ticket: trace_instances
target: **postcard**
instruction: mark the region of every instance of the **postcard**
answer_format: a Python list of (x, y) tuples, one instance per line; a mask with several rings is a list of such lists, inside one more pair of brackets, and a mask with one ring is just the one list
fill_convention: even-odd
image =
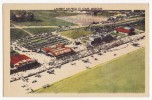
[(3, 22), (4, 64), (4, 96), (70, 96), (149, 96), (149, 9), (149, 5), (145, 3), (139, 4), (93, 4), (88, 4), (3, 4)]

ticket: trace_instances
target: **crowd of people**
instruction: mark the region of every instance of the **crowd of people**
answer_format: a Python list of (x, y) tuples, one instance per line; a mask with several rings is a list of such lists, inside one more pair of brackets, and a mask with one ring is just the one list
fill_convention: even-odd
[[(109, 50), (111, 48), (113, 48), (123, 44), (125, 44), (132, 41), (139, 41), (139, 40), (144, 38), (144, 36), (133, 36), (135, 37), (127, 36), (129, 37), (122, 38), (119, 40), (115, 40), (109, 43), (99, 44), (95, 45), (94, 47), (90, 47), (88, 48), (75, 53), (75, 54), (70, 55), (62, 57), (63, 58), (55, 59), (55, 60), (50, 62), (49, 65), (52, 66), (62, 67), (61, 66), (61, 65), (77, 60), (79, 60), (83, 58), (94, 54), (99, 53), (102, 51), (106, 51), (105, 52)], [(58, 63), (58, 66), (57, 65)]]

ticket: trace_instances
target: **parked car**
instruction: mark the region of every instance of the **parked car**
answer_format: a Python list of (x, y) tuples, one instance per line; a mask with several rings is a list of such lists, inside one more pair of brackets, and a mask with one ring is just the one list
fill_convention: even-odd
[(36, 83), (37, 81), (38, 80), (34, 80), (33, 82), (32, 80), (32, 83)]

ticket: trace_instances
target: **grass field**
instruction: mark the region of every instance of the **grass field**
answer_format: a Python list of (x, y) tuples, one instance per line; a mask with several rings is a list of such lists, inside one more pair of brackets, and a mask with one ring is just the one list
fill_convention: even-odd
[(56, 30), (58, 28), (25, 28), (23, 29), (35, 35), (41, 33), (50, 33)]
[(125, 34), (114, 32), (113, 32), (110, 34), (117, 36), (125, 37)]
[(81, 41), (81, 42), (86, 43), (89, 39), (89, 37), (84, 37), (86, 38), (82, 38)]
[(36, 20), (34, 21), (28, 22), (30, 21), (24, 22), (17, 22), (13, 21), (11, 22), (17, 25), (24, 26), (64, 26), (75, 25), (75, 24), (59, 19), (58, 19), (54, 17), (65, 16), (70, 16), (77, 15), (77, 13), (69, 13), (61, 11), (60, 12), (58, 11), (44, 10), (37, 10), (33, 11), (30, 12), (33, 12), (34, 15)]
[(23, 31), (24, 30), (16, 29), (10, 29), (10, 32), (11, 40), (14, 40), (22, 38), (29, 35), (29, 34)]
[(80, 37), (87, 36), (93, 34), (91, 31), (88, 31), (83, 28), (78, 28), (80, 29), (75, 29), (62, 32), (62, 36), (63, 35), (70, 38), (75, 39), (79, 38)]
[(85, 71), (79, 73), (75, 75), (60, 81), (53, 84), (49, 87), (45, 89), (43, 88), (41, 88), (35, 91), (37, 93), (143, 93), (145, 90), (145, 50), (146, 49), (142, 48), (130, 53), (129, 53), (124, 56), (120, 57), (117, 59), (115, 59), (104, 64), (98, 65), (92, 68)]

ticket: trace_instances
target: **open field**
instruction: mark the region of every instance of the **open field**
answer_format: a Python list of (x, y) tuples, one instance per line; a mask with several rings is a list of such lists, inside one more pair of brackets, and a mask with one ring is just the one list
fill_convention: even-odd
[(93, 69), (86, 70), (68, 78), (67, 78), (55, 83), (49, 87), (45, 89), (42, 88), (37, 90), (36, 92), (39, 93), (46, 93), (50, 92), (55, 93), (143, 93), (145, 88), (145, 49), (143, 48), (137, 50), (120, 57), (111, 61), (107, 62), (108, 63), (98, 65), (92, 68)]
[[(75, 24), (74, 24), (70, 22), (65, 21), (60, 19), (55, 18), (55, 17), (62, 16), (70, 16), (77, 15), (77, 13), (71, 13), (60, 11), (61, 12), (57, 11), (45, 10), (46, 11), (40, 10), (33, 10), (35, 11), (31, 11), (34, 15), (35, 16), (35, 20), (30, 22), (31, 21), (22, 22), (18, 22), (12, 21), (12, 23), (20, 26), (62, 26), (77, 25)], [(14, 11), (13, 11), (11, 12), (16, 12)]]
[(60, 19), (70, 22), (75, 23), (81, 26), (89, 25), (90, 24), (95, 21), (96, 22), (106, 21), (107, 19), (107, 17), (99, 16), (94, 16), (83, 14), (83, 15), (69, 16), (62, 17), (58, 17), (56, 18)]
[(69, 38), (76, 39), (80, 37), (87, 36), (92, 34), (92, 32), (84, 29), (85, 28), (77, 28), (79, 29), (75, 29), (62, 32), (61, 34)]
[(22, 38), (29, 35), (29, 34), (20, 29), (10, 29), (10, 36), (11, 40), (15, 40), (21, 38)]
[(24, 30), (28, 31), (33, 34), (35, 35), (41, 33), (50, 33), (56, 30), (58, 28), (24, 28)]

